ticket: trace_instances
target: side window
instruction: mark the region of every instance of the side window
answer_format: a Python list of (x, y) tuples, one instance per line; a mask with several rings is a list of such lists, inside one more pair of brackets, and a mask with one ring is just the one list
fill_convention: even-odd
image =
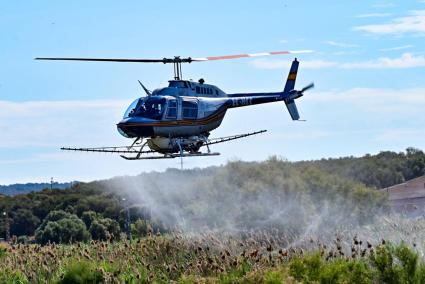
[(183, 119), (196, 119), (197, 117), (198, 109), (198, 105), (196, 101), (182, 101), (182, 115)]
[(218, 90), (215, 90), (217, 96), (218, 94), (219, 96), (219, 94)]
[(212, 89), (210, 87), (208, 90), (209, 95), (210, 94), (212, 94)]
[(176, 100), (170, 100), (168, 103), (168, 108), (166, 117), (176, 119), (177, 117), (177, 105)]
[(200, 94), (200, 87), (198, 86), (196, 86), (196, 93), (199, 94)]

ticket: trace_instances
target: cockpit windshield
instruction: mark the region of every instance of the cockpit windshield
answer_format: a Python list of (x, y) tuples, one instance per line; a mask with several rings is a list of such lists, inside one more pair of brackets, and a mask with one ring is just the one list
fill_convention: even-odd
[(146, 97), (134, 101), (129, 107), (125, 113), (124, 118), (129, 117), (141, 117), (155, 119), (161, 119), (165, 108), (166, 98)]
[(132, 102), (125, 112), (123, 118), (127, 118), (133, 116), (135, 108), (139, 101), (143, 99), (136, 99), (136, 100)]

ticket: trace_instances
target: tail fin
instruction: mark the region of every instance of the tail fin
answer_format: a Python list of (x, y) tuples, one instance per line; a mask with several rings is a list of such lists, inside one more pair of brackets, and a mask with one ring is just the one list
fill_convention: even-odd
[(296, 58), (295, 59), (292, 63), (288, 77), (286, 83), (284, 90), (285, 93), (290, 91), (294, 89), (295, 87), (295, 85), (299, 63)]
[[(283, 93), (288, 93), (294, 90), (295, 86), (295, 85), (299, 63), (295, 57), (295, 59), (292, 63)], [(299, 120), (300, 117), (295, 103), (295, 98), (288, 97), (287, 101), (286, 99), (285, 101), (288, 111), (291, 116), (292, 120)]]
[(297, 107), (294, 100), (289, 100), (291, 101), (285, 102), (289, 113), (291, 116), (292, 120), (299, 120), (300, 117), (298, 112)]

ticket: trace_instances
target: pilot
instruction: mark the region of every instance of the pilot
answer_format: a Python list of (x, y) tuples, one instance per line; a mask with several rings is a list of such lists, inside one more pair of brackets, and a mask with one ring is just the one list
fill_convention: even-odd
[(206, 81), (202, 78), (201, 78), (197, 81), (201, 84), (204, 84), (205, 82)]

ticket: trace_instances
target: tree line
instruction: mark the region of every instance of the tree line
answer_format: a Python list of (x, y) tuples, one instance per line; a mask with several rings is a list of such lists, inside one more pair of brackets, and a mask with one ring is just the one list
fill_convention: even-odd
[(335, 226), (348, 220), (358, 223), (366, 223), (378, 213), (389, 210), (386, 195), (374, 189), (389, 186), (423, 175), (425, 171), (425, 155), (420, 149), (408, 148), (405, 153), (383, 152), (376, 155), (368, 155), (358, 158), (350, 157), (312, 161), (291, 162), (275, 157), (262, 162), (249, 162), (235, 161), (219, 167), (210, 167), (203, 169), (180, 170), (170, 169), (163, 173), (151, 172), (132, 177), (122, 177), (86, 183), (79, 183), (66, 190), (47, 189), (22, 195), (0, 197), (0, 238), (9, 235), (20, 241), (34, 240), (39, 243), (86, 241), (91, 239), (102, 240), (116, 240), (130, 235), (143, 236), (150, 232), (165, 231), (177, 228), (192, 230), (206, 228), (246, 230), (258, 228), (275, 228), (296, 235), (313, 222), (319, 227)]

